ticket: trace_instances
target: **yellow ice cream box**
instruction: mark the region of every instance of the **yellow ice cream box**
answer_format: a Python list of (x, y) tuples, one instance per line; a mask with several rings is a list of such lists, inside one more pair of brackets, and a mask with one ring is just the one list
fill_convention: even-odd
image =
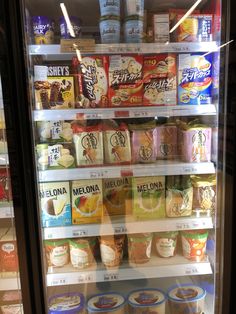
[(133, 204), (133, 213), (136, 219), (150, 219), (165, 218), (165, 176), (154, 176), (152, 177), (134, 177), (132, 180)]
[(100, 223), (103, 213), (103, 191), (102, 180), (97, 179), (95, 180), (84, 180), (72, 181), (71, 187), (72, 209), (72, 223), (75, 224)]

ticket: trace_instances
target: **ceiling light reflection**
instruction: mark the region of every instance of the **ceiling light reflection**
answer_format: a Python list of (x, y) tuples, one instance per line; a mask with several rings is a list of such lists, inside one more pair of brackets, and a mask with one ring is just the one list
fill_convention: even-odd
[(76, 37), (70, 20), (68, 14), (66, 7), (64, 3), (60, 3), (60, 6), (66, 22), (70, 35), (70, 36), (75, 38)]

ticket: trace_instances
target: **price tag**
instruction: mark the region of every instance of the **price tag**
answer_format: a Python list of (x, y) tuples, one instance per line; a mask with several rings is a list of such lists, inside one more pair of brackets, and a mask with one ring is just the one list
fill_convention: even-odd
[(51, 286), (55, 286), (66, 285), (67, 283), (67, 279), (63, 277), (64, 278), (57, 278), (52, 280), (51, 282)]
[(119, 276), (118, 273), (105, 273), (104, 276), (104, 281), (114, 281), (119, 280)]
[(109, 176), (108, 171), (109, 170), (100, 170), (96, 171), (91, 171), (90, 174), (90, 178), (105, 178)]
[(54, 139), (60, 139), (60, 136), (62, 132), (62, 128), (63, 122), (61, 121), (55, 121), (51, 122), (51, 138)]
[(196, 173), (197, 172), (197, 168), (196, 167), (192, 167), (188, 166), (190, 167), (183, 167), (183, 172), (186, 173)]
[(199, 274), (199, 272), (197, 268), (198, 267), (193, 266), (191, 267), (187, 267), (185, 270), (185, 274), (188, 275), (195, 275)]
[(84, 114), (84, 119), (89, 119), (87, 120), (92, 119), (101, 119), (102, 118), (102, 114), (98, 113), (88, 113)]
[(148, 117), (148, 112), (146, 111), (134, 111), (133, 114), (133, 116), (137, 118), (139, 117), (143, 118), (141, 117)]
[(124, 169), (120, 171), (120, 176), (123, 177), (132, 177), (133, 175), (133, 170), (127, 169), (128, 170)]
[(188, 223), (176, 223), (176, 229), (179, 230), (184, 230), (191, 229), (190, 224)]
[(114, 112), (115, 118), (123, 118), (131, 116), (130, 115), (129, 111), (123, 110), (124, 111), (118, 110), (120, 111), (116, 111)]
[(78, 277), (78, 283), (83, 283), (94, 282), (93, 277), (94, 276), (90, 273), (86, 274), (79, 274)]
[(124, 226), (120, 226), (114, 227), (114, 233), (117, 234), (126, 234), (127, 233), (127, 229), (126, 226), (122, 225)]
[(53, 234), (52, 233), (48, 233), (47, 235), (46, 233), (45, 239), (52, 239), (53, 238)]
[(73, 230), (72, 235), (74, 237), (81, 237), (88, 236), (88, 230), (83, 230), (85, 229), (81, 230), (82, 229), (78, 230)]

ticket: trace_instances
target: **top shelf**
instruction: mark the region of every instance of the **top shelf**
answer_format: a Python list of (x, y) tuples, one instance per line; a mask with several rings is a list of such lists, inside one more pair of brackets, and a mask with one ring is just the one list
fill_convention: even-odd
[[(184, 43), (165, 43), (167, 44), (159, 43), (134, 43), (126, 44), (128, 43), (112, 44), (97, 44), (89, 50), (81, 51), (82, 54), (106, 54), (129, 53), (140, 53), (144, 54), (161, 53), (179, 53), (202, 52), (213, 52), (218, 50), (217, 42), (213, 41), (211, 42), (206, 42)], [(45, 59), (50, 60), (69, 60), (76, 55), (76, 52), (61, 53), (60, 49), (60, 45), (29, 45), (29, 55), (42, 55)]]

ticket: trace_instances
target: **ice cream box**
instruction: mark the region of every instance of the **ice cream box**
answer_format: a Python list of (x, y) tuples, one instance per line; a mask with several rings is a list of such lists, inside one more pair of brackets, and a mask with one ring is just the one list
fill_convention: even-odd
[(77, 67), (78, 75), (78, 79), (76, 83), (78, 86), (78, 102), (77, 106), (86, 107), (106, 107), (108, 104), (108, 56), (88, 56), (82, 58), (78, 63)]
[(127, 177), (122, 177), (124, 178), (104, 179), (103, 182), (103, 191), (104, 209), (106, 210), (106, 214), (111, 216), (116, 215), (127, 215), (131, 214), (132, 203), (131, 180), (131, 179)]
[(134, 177), (132, 180), (133, 204), (133, 212), (134, 216), (138, 219), (148, 219), (165, 218), (165, 176), (155, 176), (153, 177)]
[(17, 246), (15, 233), (15, 229), (11, 228), (5, 230), (1, 228), (0, 233), (1, 233), (0, 248), (0, 271), (5, 272), (16, 272), (18, 271), (18, 267)]
[(70, 191), (70, 187), (69, 182), (52, 182), (48, 183), (39, 183), (39, 194), (41, 210), (41, 218), (43, 227), (47, 227), (62, 226), (71, 225), (71, 208)]
[(74, 108), (75, 97), (74, 90), (74, 79), (70, 67), (66, 65), (50, 65), (46, 66), (35, 66), (34, 75), (35, 105), (36, 109), (68, 109)]
[(212, 83), (213, 79), (212, 74), (212, 54), (205, 55), (201, 53), (192, 53), (188, 54), (180, 54), (179, 57), (178, 83), (178, 105), (188, 105), (210, 104), (212, 100)]
[(72, 207), (72, 223), (75, 224), (100, 223), (103, 213), (103, 191), (102, 180), (97, 179), (95, 180), (86, 180), (72, 181), (71, 189)]
[(169, 14), (153, 14), (153, 28), (154, 38), (154, 42), (159, 43), (164, 43), (169, 42), (169, 36), (170, 38), (169, 29)]
[(150, 82), (151, 79), (171, 78), (176, 77), (176, 55), (174, 54), (155, 54), (157, 55), (152, 55), (144, 56), (143, 76), (143, 80), (145, 83)]
[(46, 144), (38, 144), (36, 147), (37, 156), (38, 168), (39, 170), (56, 169), (74, 168), (75, 167), (75, 163), (74, 152), (72, 144), (65, 144), (57, 143), (53, 145), (48, 144), (44, 143)]
[[(195, 14), (188, 16), (179, 26), (176, 30), (175, 37), (176, 35), (176, 41), (179, 42), (195, 42), (212, 41), (212, 15), (210, 14)], [(183, 15), (177, 14), (176, 18), (175, 19), (175, 23), (176, 23), (181, 19)]]
[(44, 143), (63, 142), (72, 142), (73, 138), (73, 132), (72, 127), (70, 122), (61, 121), (57, 121), (56, 120), (52, 121), (40, 121), (36, 123), (37, 133), (40, 143)]
[(143, 84), (141, 83), (135, 83), (131, 84), (125, 84), (112, 87), (109, 87), (109, 103), (111, 107), (117, 107), (138, 106), (142, 106), (143, 96)]

